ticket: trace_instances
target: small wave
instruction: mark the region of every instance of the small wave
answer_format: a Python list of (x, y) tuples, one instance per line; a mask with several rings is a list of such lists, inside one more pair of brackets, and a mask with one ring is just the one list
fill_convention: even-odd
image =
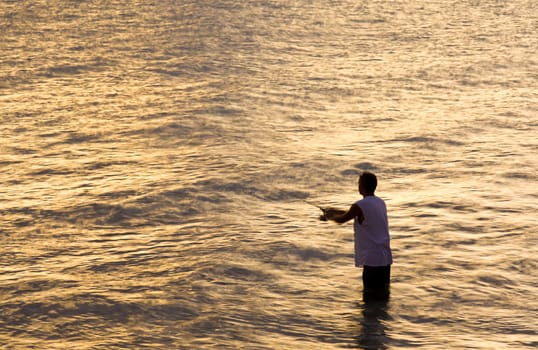
[(342, 171), (339, 173), (343, 176), (359, 176), (361, 173), (361, 171), (356, 169), (347, 169)]
[(131, 263), (126, 261), (127, 260), (120, 260), (122, 261), (117, 261), (107, 262), (95, 265), (92, 266), (88, 268), (91, 271), (99, 273), (108, 273), (124, 269), (125, 268), (132, 265)]
[(68, 169), (59, 169), (48, 168), (44, 169), (38, 170), (29, 174), (32, 176), (38, 176), (57, 175), (70, 175), (76, 173), (74, 170)]
[(367, 19), (369, 18), (366, 18), (362, 19), (351, 19), (351, 22), (355, 23), (368, 24), (381, 24), (386, 22), (386, 20), (382, 18), (375, 18)]
[(0, 318), (5, 323), (22, 325), (31, 323), (38, 318), (43, 321), (55, 322), (66, 317), (72, 318), (73, 326), (77, 319), (80, 324), (76, 327), (78, 332), (87, 328), (82, 325), (88, 321), (88, 316), (94, 316), (101, 320), (94, 320), (98, 322), (105, 320), (120, 322), (126, 322), (132, 318), (143, 317), (147, 322), (148, 318), (179, 320), (188, 320), (194, 318), (199, 314), (194, 308), (184, 303), (180, 304), (149, 305), (144, 303), (119, 301), (98, 294), (80, 293), (69, 297), (65, 297), (60, 301), (54, 299), (22, 303), (9, 303), (3, 304), (3, 312)]
[[(100, 132), (94, 133), (71, 132), (62, 140), (56, 140), (51, 142), (47, 147), (51, 147), (61, 145), (71, 145), (87, 143), (94, 142), (112, 142), (112, 140), (106, 138), (105, 134)], [(55, 137), (59, 135), (54, 134), (50, 134), (42, 137)]]
[(498, 275), (493, 275), (490, 274), (486, 275), (482, 275), (478, 276), (477, 281), (478, 284), (481, 284), (487, 286), (491, 286), (495, 287), (495, 291), (498, 287), (505, 286), (509, 286), (514, 284), (514, 281), (504, 276)]
[(252, 184), (247, 181), (243, 183), (239, 182), (232, 182), (222, 183), (218, 181), (209, 181), (205, 180), (199, 183), (203, 188), (206, 193), (231, 193), (239, 195), (244, 195), (270, 201), (300, 200), (309, 198), (310, 194), (304, 191), (276, 187), (272, 188), (266, 187), (261, 184), (257, 186)]
[(96, 161), (85, 165), (86, 169), (91, 171), (100, 170), (114, 166), (128, 166), (137, 164), (137, 162), (125, 160), (121, 161)]
[(84, 71), (88, 70), (89, 66), (77, 65), (60, 65), (56, 66), (47, 68), (46, 73), (47, 71), (47, 75), (52, 76), (62, 74), (72, 75), (73, 74), (79, 74), (83, 72)]
[(28, 155), (37, 153), (37, 150), (31, 148), (19, 147), (11, 147), (10, 150), (11, 153), (19, 155)]
[(225, 116), (237, 115), (242, 114), (242, 110), (238, 108), (234, 108), (226, 106), (217, 106), (212, 108), (207, 111), (211, 114), (213, 114)]
[(288, 242), (272, 242), (274, 243), (265, 244), (262, 252), (258, 249), (254, 249), (250, 252), (244, 252), (248, 255), (251, 255), (262, 262), (280, 266), (286, 266), (290, 268), (295, 265), (301, 265), (306, 261), (314, 262), (319, 261), (327, 262), (344, 257), (347, 259), (350, 257), (344, 254), (327, 252), (326, 250), (314, 247), (301, 246)]
[(144, 215), (143, 208), (131, 206), (124, 206), (116, 204), (98, 203), (90, 203), (81, 205), (69, 211), (63, 212), (57, 212), (55, 216), (59, 219), (65, 218), (66, 221), (78, 225), (90, 225), (105, 226), (124, 225), (131, 226), (135, 223), (130, 221), (136, 219)]
[(239, 266), (225, 266), (220, 268), (224, 271), (218, 273), (219, 275), (229, 277), (235, 279), (253, 282), (267, 281), (273, 277), (265, 272), (264, 272), (250, 268)]
[(161, 75), (165, 75), (169, 76), (176, 77), (182, 76), (186, 74), (185, 70), (172, 69), (158, 68), (151, 68), (146, 71), (151, 72), (153, 72)]
[(416, 168), (407, 167), (409, 168), (398, 168), (388, 169), (387, 172), (400, 175), (411, 175), (428, 173), (429, 171), (428, 169), (415, 167)]
[(371, 170), (373, 171), (379, 169), (374, 164), (367, 162), (364, 162), (356, 164), (353, 166), (358, 169), (365, 170)]
[(465, 142), (460, 141), (451, 139), (447, 139), (437, 138), (426, 136), (415, 136), (411, 137), (407, 137), (389, 140), (388, 142), (401, 142), (416, 143), (420, 144), (424, 143), (432, 145), (435, 144), (442, 144), (452, 146), (460, 146), (465, 145)]
[(534, 174), (519, 172), (506, 172), (508, 173), (504, 173), (503, 176), (504, 177), (508, 179), (512, 179), (531, 180), (536, 180), (538, 177), (533, 173)]
[(97, 134), (88, 134), (76, 133), (72, 133), (65, 141), (65, 143), (70, 144), (86, 143), (89, 142), (101, 139), (103, 135)]

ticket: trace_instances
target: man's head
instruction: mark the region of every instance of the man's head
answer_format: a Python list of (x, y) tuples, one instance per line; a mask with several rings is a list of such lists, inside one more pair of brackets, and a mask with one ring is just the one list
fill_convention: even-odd
[(370, 172), (366, 171), (360, 175), (359, 180), (359, 193), (363, 195), (373, 195), (376, 189), (377, 185), (377, 179), (376, 175)]

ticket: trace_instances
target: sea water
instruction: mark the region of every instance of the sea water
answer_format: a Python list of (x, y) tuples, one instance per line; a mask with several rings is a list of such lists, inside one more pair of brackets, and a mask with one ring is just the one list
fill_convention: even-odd
[[(538, 347), (537, 257), (538, 189), (538, 11), (534, 0), (379, 1), (333, 0), (127, 0), (5, 1), (0, 1), (0, 348), (9, 349), (529, 349)], [(306, 202), (345, 209), (358, 198), (356, 179), (363, 170), (375, 171), (379, 179), (377, 194), (387, 202), (394, 258), (390, 301), (370, 304), (362, 300), (361, 269), (354, 268), (352, 226), (318, 221), (319, 210)]]

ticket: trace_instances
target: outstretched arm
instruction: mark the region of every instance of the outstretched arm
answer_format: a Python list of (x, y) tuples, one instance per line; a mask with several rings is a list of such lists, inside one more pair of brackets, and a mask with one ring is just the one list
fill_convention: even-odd
[(352, 204), (348, 211), (339, 210), (335, 209), (328, 209), (324, 210), (324, 215), (320, 218), (323, 220), (330, 220), (334, 221), (338, 223), (344, 223), (358, 216), (359, 223), (363, 224), (362, 223), (364, 220), (364, 216), (360, 207), (355, 204)]

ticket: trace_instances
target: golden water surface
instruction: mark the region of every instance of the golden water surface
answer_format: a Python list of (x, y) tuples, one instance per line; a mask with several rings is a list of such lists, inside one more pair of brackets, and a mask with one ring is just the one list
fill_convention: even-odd
[[(2, 1), (0, 12), (0, 349), (31, 349), (530, 349), (538, 347), (537, 323), (538, 125), (538, 8), (532, 0), (381, 1), (329, 0), (136, 0)], [(390, 302), (366, 304), (362, 301), (361, 270), (354, 267), (352, 226), (318, 222), (319, 211), (305, 201), (345, 208), (358, 198), (355, 181), (362, 170), (374, 171), (379, 177), (378, 195), (387, 201), (394, 259)]]

